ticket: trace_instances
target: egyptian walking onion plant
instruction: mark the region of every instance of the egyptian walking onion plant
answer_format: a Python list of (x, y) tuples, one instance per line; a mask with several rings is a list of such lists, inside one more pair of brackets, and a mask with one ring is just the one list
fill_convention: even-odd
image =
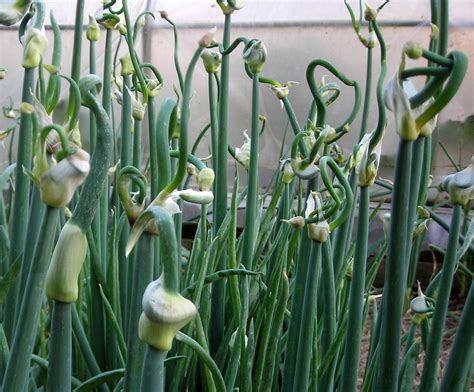
[[(324, 59), (314, 58), (306, 68), (308, 114), (304, 121), (295, 114), (289, 92), (298, 82), (282, 83), (265, 74), (268, 50), (261, 39), (242, 37), (232, 40), (232, 16), (245, 5), (239, 0), (216, 0), (225, 20), (221, 43), (213, 29), (200, 39), (186, 69), (181, 69), (178, 27), (166, 11), (147, 10), (132, 20), (127, 1), (106, 0), (83, 31), (85, 0), (77, 0), (71, 76), (62, 69), (62, 32), (51, 12), (51, 38), (44, 33), (45, 7), (42, 0), (11, 1), (0, 4), (0, 24), (11, 25), (18, 22), (24, 72), (22, 100), (5, 107), (2, 113), (12, 124), (0, 137), (10, 142), (9, 165), (0, 176), (0, 384), (1, 392), (46, 391), (305, 391), (310, 390), (333, 391), (460, 391), (469, 390), (474, 363), (474, 290), (471, 284), (474, 225), (468, 214), (474, 193), (474, 163), (439, 182), (439, 190), (448, 193), (453, 218), (449, 225), (428, 202), (434, 133), (438, 114), (455, 96), (467, 71), (467, 56), (456, 50), (448, 53), (448, 0), (431, 1), (431, 35), (428, 49), (413, 41), (405, 44), (396, 74), (387, 82), (387, 47), (377, 17), (386, 3), (376, 8), (359, 3), (359, 16), (345, 0), (354, 33), (367, 52), (366, 80), (361, 84)], [(259, 101), (262, 84), (269, 86), (287, 115), (293, 137), (285, 134), (274, 176), (264, 191), (259, 179), (259, 144), (268, 119), (262, 116)], [(249, 132), (244, 131), (244, 144), (238, 148), (229, 144), (230, 58), (243, 46), (241, 63), (251, 85)], [(143, 27), (153, 20), (173, 29), (174, 51), (170, 62), (175, 68), (176, 80), (164, 80), (158, 67), (144, 60), (137, 47)], [(426, 228), (433, 219), (450, 234), (441, 269), (412, 293)], [(378, 177), (383, 135), (396, 130), (400, 139), (392, 184)], [(389, 191), (392, 211), (384, 219), (384, 234), (369, 243), (369, 227), (383, 204), (372, 207), (375, 185)], [(191, 249), (180, 246), (184, 222), (180, 212), (191, 203), (200, 210)], [(209, 103), (209, 118), (193, 142), (189, 131), (197, 126), (191, 112), (192, 96), (202, 94)], [(448, 303), (456, 273), (470, 286), (461, 316), (450, 313)], [(456, 319), (456, 334), (445, 366), (440, 370), (440, 357), (448, 313)], [(346, 116), (330, 124), (327, 115), (343, 92), (350, 91), (354, 101)], [(357, 143), (349, 155), (344, 153), (337, 142), (353, 129), (360, 116)], [(200, 61), (207, 77), (208, 92), (193, 91), (192, 81)], [(80, 105), (88, 110), (89, 144), (81, 142)], [(403, 87), (408, 78), (425, 77), (422, 88), (409, 97)], [(63, 81), (69, 86), (66, 113), (62, 117), (58, 111)], [(200, 159), (195, 153), (209, 131), (210, 157)], [(386, 260), (383, 289), (373, 286), (381, 261)], [(175, 95), (156, 100), (165, 84), (175, 86)], [(243, 233), (238, 235), (237, 209), (245, 207)], [(105, 29), (103, 65), (95, 54)], [(232, 185), (228, 180), (228, 159), (236, 165)], [(8, 81), (13, 72), (0, 68), (0, 79)], [(370, 110), (377, 110), (377, 123), (370, 124)], [(81, 53), (83, 36), (88, 40), (88, 53)], [(317, 70), (330, 74), (317, 82)], [(47, 46), (52, 48), (51, 60), (44, 56)], [(357, 216), (356, 235), (350, 235)], [(148, 131), (148, 149), (142, 145)], [(410, 68), (412, 61), (427, 62)], [(238, 176), (246, 171), (246, 184)], [(361, 352), (368, 358), (362, 367)]]

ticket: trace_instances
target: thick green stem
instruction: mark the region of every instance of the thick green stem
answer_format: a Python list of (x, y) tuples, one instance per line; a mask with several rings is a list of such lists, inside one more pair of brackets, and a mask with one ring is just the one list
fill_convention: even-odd
[(474, 285), (471, 281), (471, 286), (464, 307), (461, 319), (458, 325), (455, 337), (444, 373), (440, 388), (440, 392), (462, 392), (466, 380), (471, 380), (474, 343), (473, 330), (474, 332)]
[(154, 257), (153, 259), (154, 243), (154, 237), (148, 233), (144, 233), (139, 241), (138, 250), (133, 271), (133, 282), (132, 293), (129, 308), (129, 321), (127, 349), (127, 356), (124, 380), (124, 389), (128, 391), (138, 391), (142, 372), (142, 365), (145, 348), (145, 344), (139, 340), (138, 333), (138, 323), (142, 310), (142, 299), (146, 286), (152, 281), (153, 277)]
[(296, 363), (296, 358), (298, 350), (298, 342), (301, 326), (301, 321), (303, 310), (303, 305), (308, 267), (310, 263), (310, 250), (314, 246), (308, 237), (307, 232), (303, 231), (300, 243), (299, 256), (296, 268), (296, 274), (293, 292), (291, 311), (291, 315), (288, 333), (287, 346), (285, 358), (283, 377), (283, 384), (282, 391), (289, 392), (293, 391), (293, 383), (295, 375)]
[[(96, 376), (100, 375), (102, 372), (98, 365), (88, 341), (85, 333), (82, 326), (76, 307), (72, 307), (72, 328), (76, 339), (78, 343), (78, 347), (91, 374), (91, 375)], [(105, 385), (103, 385), (99, 388), (101, 392), (106, 392), (110, 389)]]
[[(230, 57), (227, 53), (222, 56), (221, 73), (221, 82), (218, 115), (218, 150), (211, 153), (217, 158), (216, 170), (215, 199), (215, 208), (213, 219), (213, 233), (215, 237), (227, 213), (227, 193), (228, 187), (227, 164), (228, 128), (228, 112), (230, 61)], [(212, 292), (211, 317), (211, 325), (213, 325), (213, 332), (210, 337), (210, 349), (211, 355), (214, 355), (221, 343), (224, 333), (225, 284), (221, 281), (214, 284)], [(225, 50), (230, 46), (231, 25), (231, 15), (226, 13), (225, 18), (223, 41), (222, 43)], [(217, 270), (225, 269), (226, 263), (226, 255), (222, 254), (218, 263)]]
[(34, 254), (33, 260), (25, 289), (25, 294), (21, 306), (16, 331), (11, 348), (9, 360), (4, 378), (3, 388), (3, 392), (15, 392), (22, 391), (26, 388), (29, 378), (30, 361), (36, 335), (39, 316), (43, 300), (44, 285), (52, 250), (54, 238), (56, 234), (59, 214), (59, 210), (48, 206), (44, 213), (37, 244)]
[(122, 168), (132, 163), (132, 142), (131, 119), (132, 115), (131, 92), (131, 87), (132, 83), (131, 79), (131, 75), (124, 75), (123, 78), (123, 86), (124, 84), (122, 101), (121, 124), (121, 142), (120, 163)]
[(253, 74), (252, 93), (251, 143), (250, 152), (250, 157), (248, 173), (247, 201), (245, 215), (245, 223), (243, 237), (242, 263), (248, 270), (252, 265), (252, 260), (255, 243), (256, 232), (257, 226), (255, 222), (257, 218), (256, 214), (258, 201), (258, 162), (259, 140), (259, 129), (258, 125), (259, 107), (259, 78), (258, 74)]
[(169, 156), (169, 130), (171, 118), (173, 113), (176, 109), (176, 100), (167, 97), (160, 108), (156, 124), (157, 150), (152, 153), (157, 154), (159, 174), (158, 179), (158, 191), (162, 191), (171, 180), (171, 162)]
[(53, 301), (53, 308), (51, 334), (49, 342), (49, 360), (48, 375), (47, 390), (51, 392), (69, 392), (71, 388), (72, 356), (72, 325), (71, 310), (72, 304)]
[(76, 82), (78, 82), (80, 77), (81, 57), (83, 28), (84, 8), (85, 0), (77, 0), (76, 6), (74, 30), (74, 35), (73, 52), (71, 71), (71, 78)]
[(142, 372), (140, 391), (144, 392), (148, 392), (152, 391), (157, 392), (164, 392), (165, 376), (165, 371), (164, 362), (167, 355), (167, 351), (158, 350), (149, 345), (147, 345)]
[(133, 138), (133, 166), (140, 170), (142, 158), (142, 154), (141, 150), (142, 144), (142, 121), (140, 120), (135, 119), (134, 125)]
[[(356, 201), (353, 205), (350, 216), (336, 231), (334, 245), (334, 270), (337, 277), (345, 259), (348, 241), (348, 240), (352, 233), (351, 229), (353, 225), (355, 215), (355, 211)], [(366, 83), (364, 96), (363, 109), (361, 123), (361, 127), (358, 141), (360, 141), (367, 131), (368, 120), (370, 111), (370, 103), (372, 92), (372, 76), (373, 52), (371, 48), (368, 48), (367, 54)], [(354, 171), (351, 171), (349, 179), (349, 183), (354, 195), (354, 200), (357, 201), (357, 177)]]
[(308, 273), (306, 277), (306, 283), (299, 336), (298, 343), (298, 350), (296, 360), (296, 366), (292, 391), (307, 391), (310, 383), (311, 360), (313, 353), (313, 338), (315, 327), (315, 323), (317, 303), (317, 290), (319, 278), (321, 257), (322, 244), (316, 241), (312, 247), (312, 252), (309, 263)]
[(347, 391), (356, 391), (357, 387), (361, 339), (363, 328), (363, 317), (365, 282), (365, 277), (367, 258), (368, 226), (369, 226), (369, 187), (360, 187), (360, 191), (359, 212), (357, 230), (357, 236), (350, 291), (348, 326), (348, 331), (345, 346), (342, 384)]
[(159, 177), (158, 169), (157, 146), (157, 140), (155, 123), (156, 121), (156, 114), (155, 101), (154, 97), (150, 96), (148, 104), (148, 124), (149, 146), (150, 171), (151, 183), (151, 197), (152, 199), (158, 195), (158, 175)]
[(438, 368), (439, 357), (443, 335), (445, 320), (447, 312), (450, 293), (457, 259), (456, 254), (462, 211), (462, 206), (458, 204), (454, 204), (453, 214), (448, 241), (448, 245), (443, 263), (443, 268), (441, 272), (441, 276), (435, 308), (431, 324), (431, 328), (426, 349), (426, 356), (420, 386), (420, 392), (430, 392), (435, 390), (437, 383)]
[[(322, 280), (324, 300), (324, 306), (322, 310), (324, 312), (322, 330), (323, 330), (322, 341), (322, 354), (323, 358), (330, 354), (331, 346), (332, 345), (336, 335), (337, 320), (336, 319), (336, 292), (331, 245), (329, 238), (322, 246)], [(336, 368), (337, 362), (333, 360), (333, 362), (321, 379), (319, 383), (319, 390), (330, 392), (334, 390), (334, 375)]]
[(401, 139), (399, 145), (395, 170), (391, 213), (388, 254), (385, 272), (385, 280), (383, 292), (384, 299), (382, 306), (380, 340), (379, 363), (375, 384), (375, 389), (386, 391), (397, 391), (399, 362), (401, 320), (405, 286), (406, 253), (408, 202), (410, 187), (410, 175), (412, 155), (412, 146), (413, 142)]
[[(407, 278), (407, 289), (411, 288), (413, 282), (412, 277), (416, 268), (417, 259), (410, 260), (410, 256), (412, 249), (413, 242), (412, 240), (417, 210), (422, 176), (423, 164), (425, 159), (424, 154), (425, 137), (419, 137), (413, 144), (412, 162), (410, 190), (407, 223), (407, 234), (408, 240), (407, 242), (406, 257), (409, 261), (407, 265), (407, 271), (405, 271)], [(412, 260), (415, 265), (410, 265)]]
[[(30, 181), (23, 168), (31, 169), (32, 147), (33, 135), (31, 121), (31, 115), (22, 112), (20, 121), (19, 136), (15, 174), (15, 191), (13, 201), (13, 214), (11, 218), (12, 223), (10, 241), (9, 266), (21, 259), (24, 251), (27, 232), (29, 209)], [(10, 342), (13, 334), (13, 328), (15, 317), (16, 294), (19, 288), (18, 283), (13, 286), (11, 294), (6, 302), (4, 313), (4, 327), (7, 338)], [(24, 71), (22, 98), (22, 102), (26, 102), (32, 104), (33, 100), (31, 92), (34, 85), (34, 69), (30, 68)]]

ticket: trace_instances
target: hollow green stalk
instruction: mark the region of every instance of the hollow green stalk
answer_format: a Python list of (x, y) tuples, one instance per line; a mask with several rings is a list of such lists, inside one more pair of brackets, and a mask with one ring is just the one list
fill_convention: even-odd
[(156, 140), (157, 149), (155, 153), (158, 159), (158, 168), (159, 172), (158, 179), (158, 192), (164, 189), (171, 180), (171, 164), (168, 151), (169, 149), (169, 131), (173, 114), (176, 110), (176, 101), (171, 98), (166, 98), (162, 104), (159, 112), (155, 127), (156, 127), (156, 132), (157, 142)]
[(349, 306), (348, 327), (348, 332), (346, 337), (343, 361), (343, 367), (342, 384), (347, 391), (357, 391), (359, 361), (360, 357), (360, 347), (363, 328), (363, 315), (365, 284), (365, 277), (367, 258), (367, 250), (369, 218), (369, 187), (363, 186), (360, 190), (359, 208), (356, 246), (352, 272)]
[(4, 377), (3, 386), (3, 392), (23, 391), (28, 385), (30, 362), (37, 330), (31, 326), (36, 326), (38, 321), (43, 298), (44, 283), (52, 250), (53, 243), (57, 228), (59, 213), (59, 209), (48, 206), (44, 212), (37, 244), (34, 254), (34, 258), (25, 288), (26, 295), (24, 297), (19, 312), (19, 316), (17, 324), (17, 329), (11, 346), (10, 355)]
[(462, 391), (466, 380), (470, 383), (472, 372), (472, 356), (474, 341), (472, 334), (474, 327), (474, 286), (471, 280), (471, 286), (464, 307), (461, 319), (458, 326), (447, 364), (444, 370), (443, 376), (440, 387), (440, 392), (457, 391)]
[(165, 370), (164, 363), (167, 355), (167, 351), (158, 350), (147, 344), (143, 365), (141, 378), (140, 391), (145, 392), (153, 391), (160, 392), (165, 391)]
[(71, 72), (71, 78), (77, 83), (79, 82), (80, 74), (81, 60), (82, 42), (83, 24), (84, 12), (84, 8), (85, 0), (77, 0), (76, 5), (74, 34), (73, 51), (74, 55), (72, 59)]
[(141, 120), (135, 119), (134, 123), (133, 138), (133, 166), (137, 168), (139, 170), (141, 170), (142, 153), (141, 148), (142, 150), (142, 122)]
[[(15, 191), (13, 199), (13, 212), (11, 222), (10, 249), (9, 254), (8, 265), (12, 265), (17, 260), (21, 260), (25, 247), (29, 212), (30, 180), (23, 168), (31, 169), (33, 132), (32, 131), (31, 115), (22, 112), (20, 122), (18, 133), (17, 159), (15, 172)], [(12, 340), (16, 309), (15, 308), (17, 295), (19, 287), (17, 282), (12, 289), (5, 307), (4, 322), (5, 333), (9, 341)], [(31, 92), (34, 88), (35, 72), (35, 67), (25, 67), (24, 72), (22, 92), (22, 102), (33, 104), (33, 97)], [(44, 4), (41, 0), (35, 3), (35, 14), (32, 27), (41, 30), (44, 22)], [(26, 46), (24, 51), (26, 54)]]
[(322, 243), (318, 242), (313, 242), (311, 249), (311, 254), (308, 261), (309, 265), (306, 280), (304, 298), (302, 308), (303, 310), (301, 320), (300, 332), (298, 342), (298, 347), (292, 391), (307, 391), (310, 384), (311, 358), (313, 353), (313, 336), (315, 328), (315, 319), (317, 299), (317, 289), (320, 275)]
[[(228, 186), (227, 163), (228, 127), (228, 110), (229, 88), (230, 62), (230, 55), (223, 53), (221, 68), (219, 105), (218, 112), (218, 149), (211, 152), (216, 158), (217, 163), (216, 168), (216, 179), (214, 191), (215, 198), (213, 216), (213, 233), (215, 237), (226, 215), (227, 211), (227, 190)], [(211, 309), (211, 325), (213, 325), (213, 333), (210, 338), (210, 350), (212, 356), (216, 353), (224, 335), (225, 299), (225, 287), (224, 282), (218, 282), (213, 287)], [(231, 14), (226, 14), (225, 17), (223, 38), (222, 42), (224, 50), (228, 48), (230, 44), (231, 28)], [(226, 257), (223, 253), (218, 264), (218, 269), (224, 269), (226, 264)]]
[(291, 310), (291, 316), (289, 326), (286, 352), (284, 365), (283, 378), (283, 385), (282, 390), (286, 392), (293, 391), (293, 383), (295, 378), (296, 364), (296, 360), (298, 349), (298, 340), (300, 333), (303, 310), (303, 306), (306, 278), (308, 274), (310, 254), (310, 250), (314, 246), (306, 233), (303, 233), (300, 242), (299, 256), (296, 268), (296, 274), (293, 292), (293, 296)]
[(181, 125), (179, 141), (179, 158), (177, 170), (174, 179), (165, 187), (164, 191), (171, 194), (182, 182), (186, 173), (187, 163), (188, 137), (188, 133), (190, 112), (189, 107), (191, 96), (192, 78), (194, 69), (204, 47), (199, 46), (195, 52), (191, 60), (186, 73), (181, 111)]
[(250, 157), (248, 175), (247, 201), (245, 215), (245, 227), (243, 235), (243, 242), (242, 263), (247, 269), (251, 268), (257, 230), (257, 226), (255, 222), (257, 218), (258, 188), (258, 162), (259, 140), (259, 129), (258, 125), (259, 107), (259, 74), (255, 73), (252, 80), (252, 103), (251, 126), (251, 136)]
[[(168, 256), (162, 259), (162, 274), (160, 278), (149, 285), (145, 292), (143, 302), (143, 312), (140, 318), (139, 335), (141, 340), (152, 346), (157, 350), (166, 353), (171, 347), (176, 332), (194, 317), (196, 310), (193, 304), (179, 295), (179, 263), (176, 236), (172, 217), (164, 208), (157, 206), (150, 206), (138, 219), (132, 231), (127, 249), (127, 254), (130, 252), (137, 239), (152, 219), (155, 223), (160, 237), (160, 250)], [(161, 370), (166, 354), (146, 356), (143, 368), (148, 369), (152, 366)], [(142, 374), (141, 390), (155, 390), (150, 384), (146, 374)], [(164, 296), (162, 305), (156, 303), (156, 295)], [(182, 312), (179, 316), (175, 313), (178, 308)], [(159, 385), (164, 385), (164, 381), (160, 380)]]
[(442, 340), (445, 321), (456, 262), (457, 262), (456, 254), (462, 210), (461, 204), (455, 204), (453, 210), (453, 215), (448, 240), (448, 245), (443, 264), (436, 303), (431, 324), (431, 328), (426, 349), (426, 356), (424, 364), (420, 387), (421, 392), (431, 391), (435, 390), (437, 381), (439, 356)]
[[(92, 376), (97, 376), (102, 373), (102, 372), (98, 365), (88, 341), (85, 333), (82, 326), (76, 307), (72, 307), (72, 327), (74, 334), (75, 338), (77, 339), (78, 347), (87, 366)], [(110, 389), (105, 385), (100, 386), (100, 392), (106, 392)]]
[[(323, 358), (328, 356), (331, 349), (331, 345), (335, 339), (337, 327), (336, 312), (336, 289), (335, 284), (331, 244), (329, 240), (322, 244), (322, 280), (324, 300), (324, 306), (323, 310), (324, 314), (322, 328), (323, 333), (321, 349)], [(329, 391), (334, 391), (334, 376), (336, 369), (337, 362), (335, 360), (320, 380), (318, 390)]]
[[(90, 89), (94, 88), (100, 83), (97, 77), (91, 75), (81, 80), (80, 84), (83, 104), (95, 113), (98, 125), (97, 144), (91, 160), (91, 170), (86, 180), (80, 197), (69, 223), (76, 226), (85, 234), (92, 222), (103, 187), (104, 182), (106, 182), (108, 169), (110, 163), (112, 152), (112, 133), (110, 121), (105, 111), (91, 92)], [(53, 388), (69, 388), (70, 383), (70, 374), (62, 372), (67, 364), (57, 363), (51, 365), (51, 370), (58, 370), (63, 375), (69, 377), (69, 379), (59, 378), (59, 375), (51, 374), (52, 379), (57, 380)], [(66, 351), (70, 349), (71, 340), (68, 336), (72, 334), (71, 325), (69, 321), (68, 329), (64, 329), (58, 336), (57, 334), (51, 339), (58, 339), (54, 344)], [(61, 356), (53, 356), (51, 360), (62, 361)], [(56, 313), (59, 319), (54, 321), (61, 323), (62, 315)]]
[[(154, 239), (152, 235), (148, 233), (144, 233), (139, 241), (137, 256), (135, 259), (135, 264), (132, 271), (133, 275), (133, 282), (129, 307), (129, 320), (127, 350), (127, 355), (124, 379), (124, 389), (128, 391), (139, 391), (140, 379), (142, 373), (142, 365), (145, 352), (145, 344), (138, 339), (138, 322), (140, 317), (142, 300), (145, 289), (148, 284), (153, 278), (153, 274), (154, 260), (153, 256), (154, 246)], [(147, 355), (150, 351), (148, 348)]]
[(72, 316), (71, 312), (72, 304), (54, 301), (53, 306), (53, 310), (51, 332), (49, 351), (49, 362), (47, 390), (51, 392), (67, 392), (71, 390), (72, 354)]
[(318, 59), (311, 61), (306, 70), (306, 78), (315, 102), (316, 103), (317, 111), (316, 127), (323, 127), (325, 124), (326, 110), (327, 112), (326, 104), (323, 99), (315, 80), (314, 71), (317, 66), (322, 66), (340, 80), (346, 85), (354, 88), (354, 104), (351, 112), (343, 122), (335, 128), (336, 132), (340, 130), (346, 125), (350, 125), (355, 118), (360, 108), (360, 89), (358, 83), (355, 81), (350, 79), (338, 70), (331, 64), (323, 60)]
[[(425, 137), (420, 136), (413, 144), (413, 154), (412, 152), (413, 159), (412, 164), (411, 177), (409, 202), (407, 224), (408, 233), (407, 234), (408, 238), (412, 238), (416, 216), (422, 178), (422, 174), (425, 158), (424, 154), (425, 150)], [(410, 256), (414, 244), (412, 240), (407, 241), (406, 258), (410, 262), (406, 264), (407, 270), (405, 273), (407, 276), (407, 291), (412, 287), (414, 276), (414, 272), (416, 269), (416, 259), (411, 259)], [(410, 265), (413, 260), (414, 265)]]
[(396, 391), (398, 382), (399, 355), (400, 343), (400, 333), (405, 281), (404, 271), (405, 271), (406, 256), (407, 228), (408, 201), (410, 190), (410, 175), (412, 155), (412, 142), (404, 139), (400, 139), (396, 162), (392, 198), (392, 210), (390, 222), (388, 255), (386, 264), (383, 295), (385, 299), (382, 304), (380, 342), (377, 373), (374, 386), (380, 390), (389, 391)]
[[(355, 214), (355, 207), (356, 203), (355, 202), (349, 218), (337, 231), (334, 238), (334, 252), (333, 256), (334, 264), (334, 270), (337, 276), (339, 272), (346, 255), (348, 240), (351, 233), (351, 229), (353, 225)], [(372, 92), (372, 81), (373, 77), (372, 72), (373, 57), (372, 52), (372, 48), (367, 48), (367, 55), (366, 79), (361, 126), (358, 139), (359, 143), (367, 131), (368, 120), (370, 111), (370, 104)], [(350, 175), (349, 182), (354, 195), (355, 200), (357, 200), (357, 179), (353, 170)], [(378, 84), (377, 86), (381, 91), (382, 83), (380, 83), (380, 89)]]
[[(120, 162), (121, 168), (132, 164), (132, 142), (131, 119), (132, 114), (131, 93), (131, 75), (127, 74), (123, 76), (123, 92), (122, 101), (121, 124), (121, 145)], [(126, 320), (127, 316), (127, 303), (129, 299), (127, 283), (128, 281), (128, 260), (125, 256), (125, 250), (129, 229), (127, 224), (121, 232), (118, 248), (119, 266), (119, 278), (121, 291), (120, 292), (122, 308), (122, 320)], [(98, 222), (97, 218), (94, 219)]]

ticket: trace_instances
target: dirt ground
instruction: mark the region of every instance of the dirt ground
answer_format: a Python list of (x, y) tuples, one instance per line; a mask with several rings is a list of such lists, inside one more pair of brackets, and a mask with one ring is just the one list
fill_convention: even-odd
[[(443, 371), (446, 365), (451, 347), (454, 340), (455, 332), (457, 324), (457, 319), (461, 316), (463, 304), (455, 303), (458, 301), (451, 301), (449, 312), (445, 325), (445, 330), (440, 357), (440, 370), (438, 378), (441, 379)], [(370, 314), (365, 328), (361, 348), (361, 354), (358, 389), (360, 389), (363, 379), (363, 373), (365, 369), (370, 345), (370, 338), (371, 318)], [(419, 385), (423, 368), (425, 352), (421, 346), (418, 365), (416, 374), (415, 383), (413, 390), (416, 390)], [(413, 313), (409, 310), (403, 319), (402, 326), (403, 332), (407, 332), (410, 327)], [(418, 328), (416, 336), (420, 336), (420, 328)], [(474, 379), (473, 381), (471, 391), (474, 391)]]

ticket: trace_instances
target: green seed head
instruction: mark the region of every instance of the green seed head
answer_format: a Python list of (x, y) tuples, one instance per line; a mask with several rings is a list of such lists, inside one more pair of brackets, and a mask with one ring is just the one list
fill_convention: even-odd
[(210, 168), (204, 168), (199, 172), (197, 180), (199, 188), (202, 191), (207, 191), (212, 189), (212, 186), (215, 178), (215, 174), (213, 170)]
[(39, 181), (41, 200), (46, 204), (52, 207), (59, 208), (66, 206), (72, 198), (76, 189), (84, 182), (90, 170), (89, 159), (89, 155), (86, 151), (79, 149), (73, 154), (67, 157), (51, 167), (42, 174)]
[(35, 28), (31, 28), (28, 33), (25, 39), (24, 46), (23, 61), (22, 66), (27, 69), (32, 68), (36, 68), (39, 64), (41, 60), (43, 54), (47, 47), (48, 42), (46, 37), (44, 33), (40, 30)]
[(145, 291), (143, 298), (143, 312), (139, 321), (139, 339), (152, 346), (158, 350), (167, 351), (171, 349), (174, 338), (177, 332), (195, 317), (197, 310), (194, 304), (177, 293), (172, 293), (164, 289), (163, 284), (163, 277), (150, 283)]
[(129, 53), (127, 52), (125, 55), (120, 58), (121, 70), (121, 76), (130, 75), (134, 73), (134, 70), (132, 61)]
[(326, 242), (329, 237), (330, 231), (329, 225), (327, 221), (328, 220), (324, 220), (319, 222), (310, 224), (308, 226), (308, 235), (311, 240), (317, 242), (322, 243)]
[(430, 218), (430, 214), (429, 211), (422, 206), (418, 206), (417, 209), (418, 214), (421, 218), (426, 219)]
[(116, 15), (108, 13), (104, 13), (101, 15), (96, 17), (97, 22), (106, 29), (114, 29), (120, 21), (120, 18)]
[(100, 28), (95, 18), (91, 15), (89, 15), (89, 21), (86, 32), (86, 36), (89, 41), (94, 42), (98, 41), (100, 38)]
[(46, 282), (46, 296), (50, 299), (66, 303), (71, 303), (75, 302), (78, 296), (78, 277), (87, 254), (87, 242), (86, 237), (79, 227), (68, 221), (62, 230), (55, 248), (47, 275)]
[(188, 189), (177, 192), (176, 193), (181, 199), (191, 203), (202, 204), (208, 204), (212, 202), (214, 198), (213, 194), (210, 190), (202, 191), (196, 191), (192, 189)]
[(364, 17), (366, 21), (375, 21), (377, 17), (378, 13), (378, 11), (371, 6), (366, 2), (365, 3)]
[(126, 36), (127, 34), (127, 29), (126, 25), (122, 24), (124, 23), (120, 23), (117, 25), (119, 33), (123, 36)]
[(416, 126), (415, 118), (412, 112), (408, 97), (403, 88), (399, 74), (403, 69), (402, 65), (399, 70), (385, 87), (384, 92), (384, 101), (387, 108), (395, 113), (395, 125), (397, 133), (404, 139), (410, 141), (416, 140), (419, 135), (419, 131)]
[(305, 224), (305, 220), (304, 217), (300, 216), (296, 216), (288, 220), (281, 220), (291, 225), (294, 229), (298, 230), (303, 228)]
[(5, 79), (6, 75), (6, 73), (7, 73), (5, 68), (0, 68), (0, 80), (1, 80)]
[(411, 59), (418, 59), (422, 57), (423, 53), (423, 48), (421, 44), (417, 42), (411, 41), (410, 41), (405, 44), (404, 49), (404, 53)]
[(249, 137), (248, 138), (247, 130), (244, 130), (243, 135), (244, 133), (244, 144), (239, 148), (235, 148), (235, 157), (238, 162), (239, 162), (247, 171), (249, 166), (250, 160), (250, 155), (251, 141)]
[(222, 60), (222, 56), (219, 51), (214, 50), (207, 48), (208, 49), (204, 49), (201, 55), (201, 58), (203, 62), (206, 72), (211, 73), (215, 73), (219, 72)]
[(286, 184), (290, 184), (293, 179), (295, 175), (295, 174), (291, 165), (291, 161), (287, 160), (283, 163), (282, 173), (283, 171), (282, 177), (282, 181)]
[(265, 46), (263, 42), (259, 40), (253, 40), (249, 41), (249, 43), (245, 46), (243, 54), (243, 58), (246, 63), (249, 67), (252, 73), (260, 73), (266, 60), (267, 55), (267, 51)]

